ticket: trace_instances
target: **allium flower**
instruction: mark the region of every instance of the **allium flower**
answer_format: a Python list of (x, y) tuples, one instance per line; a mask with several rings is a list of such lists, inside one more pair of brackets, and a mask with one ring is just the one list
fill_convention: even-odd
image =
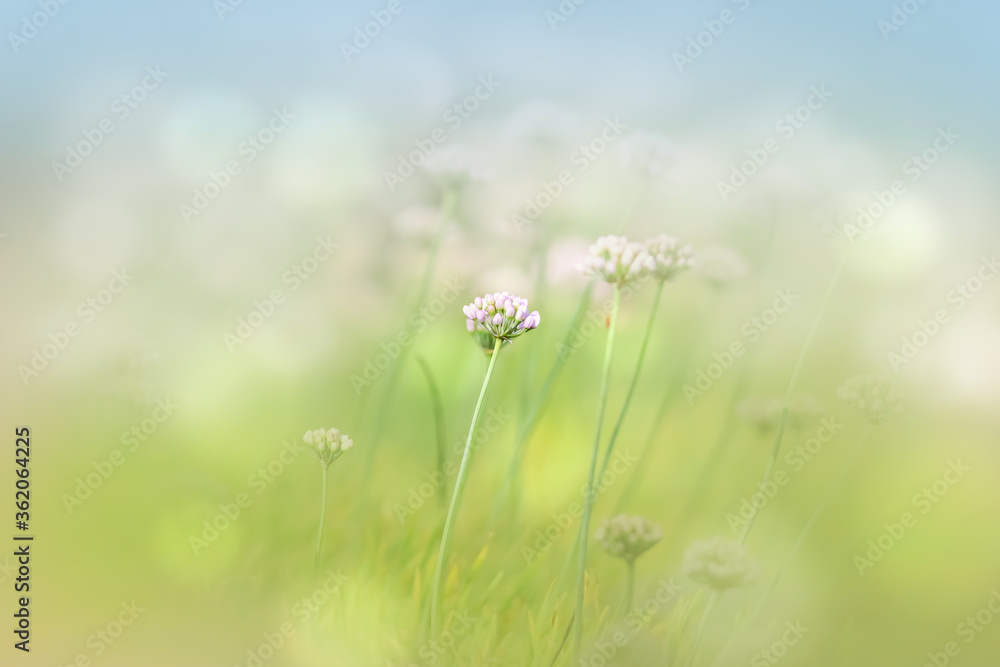
[(838, 390), (838, 397), (862, 412), (867, 420), (873, 425), (878, 426), (904, 411), (901, 396), (894, 382), (888, 378), (878, 375), (870, 374), (856, 376), (847, 380)]
[(695, 543), (685, 552), (683, 571), (689, 577), (718, 591), (734, 588), (751, 582), (755, 576), (756, 566), (745, 547), (737, 542), (718, 537)]
[(672, 143), (665, 135), (645, 130), (639, 130), (624, 137), (618, 141), (617, 148), (623, 165), (639, 170), (654, 178), (661, 177), (671, 171), (677, 161), (677, 154)]
[(576, 267), (586, 276), (600, 279), (613, 284), (622, 285), (639, 279), (656, 269), (656, 262), (650, 255), (643, 244), (628, 241), (626, 237), (609, 235), (598, 238), (596, 242), (590, 246), (588, 257)]
[(640, 555), (651, 548), (663, 538), (661, 529), (643, 517), (621, 514), (615, 517), (602, 522), (595, 533), (595, 538), (610, 555), (632, 561)]
[(467, 330), (478, 338), (481, 345), (491, 352), (497, 338), (504, 342), (510, 342), (527, 331), (537, 328), (540, 323), (540, 314), (536, 311), (528, 311), (528, 300), (514, 296), (506, 292), (487, 294), (482, 297), (478, 297), (471, 303), (462, 308), (467, 318)]
[(463, 144), (453, 143), (438, 147), (427, 157), (423, 165), (424, 170), (432, 175), (445, 187), (459, 187), (469, 182), (488, 180), (492, 175), (492, 171), (488, 166), (487, 161), (484, 155)]
[(693, 265), (693, 256), (691, 247), (687, 245), (681, 246), (674, 237), (664, 234), (646, 240), (644, 245), (647, 252), (653, 260), (655, 266), (652, 270), (652, 275), (658, 280), (662, 281), (669, 280)]
[(694, 269), (704, 280), (714, 287), (721, 288), (731, 283), (742, 279), (749, 274), (749, 266), (739, 254), (730, 248), (721, 246), (715, 246), (698, 252), (694, 261)]
[(317, 540), (316, 557), (316, 566), (319, 567), (322, 556), (322, 548), (327, 500), (327, 478), (329, 466), (345, 452), (353, 447), (353, 442), (350, 437), (335, 428), (306, 431), (302, 440), (314, 450), (322, 466), (322, 486), (321, 509)]
[(325, 429), (319, 429), (308, 431), (303, 435), (303, 441), (314, 449), (321, 463), (325, 468), (353, 446), (353, 442), (350, 437), (335, 428)]

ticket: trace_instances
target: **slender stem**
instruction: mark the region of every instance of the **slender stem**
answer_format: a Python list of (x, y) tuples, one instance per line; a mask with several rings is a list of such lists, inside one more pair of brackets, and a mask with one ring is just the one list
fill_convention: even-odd
[[(418, 293), (411, 312), (417, 312), (426, 300), (435, 271), (440, 248), (449, 222), (454, 213), (458, 197), (454, 189), (449, 188), (443, 192), (440, 208), (441, 216), (438, 229), (434, 237)], [(391, 370), (386, 389), (379, 403), (374, 432), (368, 447), (368, 454), (366, 458), (364, 479), (368, 479), (374, 462), (376, 446), (380, 441), (388, 422), (387, 415), (402, 370), (417, 333), (411, 332), (411, 344), (404, 347)]]
[[(633, 494), (641, 485), (641, 481), (647, 467), (646, 462), (653, 448), (653, 442), (667, 413), (670, 406), (677, 396), (678, 388), (675, 383), (685, 376), (697, 349), (696, 340), (692, 339), (686, 342), (686, 348), (678, 355), (680, 360), (672, 371), (672, 376), (645, 440), (637, 462), (633, 467), (629, 480), (616, 504), (616, 512), (622, 511), (628, 504)], [(714, 314), (710, 313), (706, 316), (706, 305), (704, 301), (692, 319), (697, 322), (707, 322), (706, 326), (710, 325), (714, 318)], [(713, 310), (717, 309), (718, 301), (710, 303)]]
[(749, 360), (745, 360), (738, 378), (724, 424), (720, 430), (713, 446), (703, 465), (692, 492), (678, 514), (677, 524), (685, 519), (690, 519), (696, 516), (697, 510), (705, 496), (715, 472), (722, 461), (726, 458), (727, 450), (732, 441), (737, 422), (736, 413), (737, 401), (744, 393), (750, 377), (750, 371)]
[[(742, 623), (740, 630), (746, 629), (757, 617), (763, 609), (767, 601), (777, 587), (782, 576), (805, 541), (815, 523), (832, 501), (847, 475), (857, 459), (870, 432), (871, 428), (870, 424), (866, 424), (855, 443), (852, 451), (837, 477), (821, 501), (808, 520), (800, 534), (780, 566), (769, 586), (753, 610)], [(718, 664), (738, 634), (734, 633), (722, 648), (713, 665)]]
[(584, 290), (570, 326), (567, 330), (561, 347), (541, 387), (532, 407), (521, 424), (517, 434), (517, 440), (512, 458), (494, 510), (494, 520), (496, 519), (510, 494), (520, 469), (525, 448), (546, 407), (555, 382), (566, 362), (568, 355), (565, 351), (569, 349), (573, 336), (577, 333), (589, 306), (593, 289), (593, 281)]
[(571, 617), (559, 646), (549, 666), (550, 667), (554, 667), (568, 639), (575, 618), (572, 614)]
[(431, 609), (431, 636), (436, 636), (437, 626), (436, 627), (437, 610), (441, 579), (454, 520), (460, 500), (468, 470), (473, 439), (481, 410), (494, 367), (499, 354), (502, 339), (497, 338), (490, 359), (486, 375), (476, 405), (456, 481), (441, 540), (432, 588)]
[(865, 442), (870, 433), (871, 425), (866, 423), (855, 444), (849, 457), (844, 464), (837, 477), (816, 509), (812, 514), (777, 572), (774, 579), (762, 598), (754, 615), (758, 612), (760, 608), (776, 587), (782, 575), (808, 536), (813, 526), (832, 501), (839, 490), (862, 450)]
[(718, 598), (718, 591), (713, 591), (710, 596), (706, 605), (693, 642), (687, 663), (690, 667), (694, 667), (697, 661), (697, 652), (704, 634), (707, 624), (708, 619), (715, 603)]
[(327, 501), (327, 479), (328, 467), (323, 464), (322, 471), (322, 497), (321, 512), (318, 532), (316, 558), (316, 568), (318, 569), (320, 564), (326, 511)]
[(621, 410), (610, 437), (602, 464), (600, 473), (597, 478), (598, 482), (602, 481), (607, 470), (612, 452), (635, 391), (640, 375), (651, 334), (664, 284), (664, 281), (659, 281), (656, 289), (652, 306), (637, 360), (637, 364), (633, 375)]
[(616, 285), (613, 291), (613, 300), (603, 365), (598, 403), (597, 420), (591, 460), (578, 541), (579, 556), (576, 586), (577, 591), (575, 613), (577, 621), (574, 632), (574, 656), (579, 657), (582, 642), (583, 620), (583, 604), (587, 547), (590, 517), (595, 493), (594, 481), (600, 441), (608, 395), (609, 378), (617, 318), (620, 300), (620, 287)]
[(627, 590), (624, 605), (623, 617), (626, 617), (631, 609), (634, 591), (635, 571), (635, 563), (633, 559), (629, 559), (627, 562), (628, 571), (627, 580)]
[[(435, 423), (437, 468), (442, 480), (445, 457), (445, 431), (443, 409), (439, 390), (435, 381), (430, 367), (422, 355), (417, 354), (416, 359), (422, 370), (429, 389)], [(444, 504), (446, 496), (445, 484), (438, 484), (438, 492), (440, 503)]]
[[(845, 251), (838, 264), (825, 293), (797, 360), (783, 400), (778, 426), (770, 458), (763, 478), (762, 485), (768, 482), (779, 453), (787, 421), (789, 402), (795, 390), (805, 360), (828, 304), (838, 282), (850, 251)], [(755, 510), (747, 520), (740, 537), (740, 544), (744, 544), (759, 512)]]

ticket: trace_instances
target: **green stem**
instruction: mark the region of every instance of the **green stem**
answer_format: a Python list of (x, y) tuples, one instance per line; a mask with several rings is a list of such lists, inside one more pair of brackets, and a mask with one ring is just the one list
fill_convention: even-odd
[[(616, 504), (616, 512), (621, 512), (629, 503), (633, 494), (641, 485), (642, 478), (647, 468), (646, 462), (653, 448), (653, 442), (667, 413), (670, 406), (676, 398), (678, 389), (677, 384), (685, 376), (697, 349), (696, 340), (692, 337), (678, 356), (680, 360), (676, 364), (660, 405), (645, 439), (641, 452), (622, 494)], [(714, 313), (706, 313), (706, 306), (704, 301), (692, 320), (709, 326), (714, 319)], [(711, 304), (713, 310), (717, 308), (718, 300)]]
[(635, 571), (635, 564), (633, 559), (629, 559), (627, 562), (628, 571), (627, 578), (627, 590), (624, 603), (623, 618), (626, 617), (631, 609), (634, 591)]
[(664, 281), (659, 281), (656, 289), (650, 314), (641, 345), (635, 370), (633, 375), (621, 410), (610, 437), (599, 475), (597, 479), (599, 484), (603, 479), (608, 467), (611, 455), (637, 385), (640, 375), (651, 334), (664, 284)]
[(534, 404), (521, 425), (517, 433), (517, 441), (511, 461), (494, 510), (494, 521), (498, 517), (510, 494), (520, 470), (525, 448), (544, 411), (555, 382), (569, 356), (567, 351), (585, 316), (590, 303), (594, 282), (590, 282), (584, 290), (573, 319), (566, 333), (561, 347), (542, 385)]
[[(810, 517), (787, 555), (780, 566), (769, 586), (753, 610), (742, 623), (739, 631), (745, 630), (757, 617), (762, 611), (766, 603), (778, 585), (781, 578), (808, 536), (815, 523), (832, 501), (836, 494), (861, 452), (871, 429), (870, 424), (866, 424), (855, 444), (851, 453), (834, 482)], [(722, 648), (713, 665), (717, 665), (739, 633), (734, 633)]]
[(697, 652), (704, 634), (707, 624), (708, 619), (715, 603), (718, 598), (718, 591), (713, 591), (710, 596), (699, 624), (687, 663), (690, 667), (694, 667), (698, 657)]
[(774, 579), (762, 598), (754, 615), (758, 613), (763, 604), (776, 587), (785, 570), (793, 559), (799, 549), (805, 541), (813, 526), (832, 501), (839, 490), (862, 450), (865, 442), (870, 434), (871, 425), (866, 423), (855, 444), (849, 457), (843, 466), (837, 477), (816, 509), (812, 514), (776, 574)]
[(598, 403), (597, 420), (591, 460), (578, 541), (579, 556), (576, 586), (577, 591), (575, 613), (576, 623), (574, 631), (574, 656), (579, 657), (583, 631), (583, 604), (589, 523), (595, 494), (594, 482), (600, 441), (608, 395), (608, 387), (616, 324), (620, 300), (620, 287), (616, 285), (613, 291), (613, 300), (603, 365)]
[(431, 637), (436, 636), (437, 628), (436, 624), (438, 603), (441, 580), (447, 553), (448, 544), (453, 528), (454, 520), (468, 471), (473, 439), (481, 410), (494, 367), (499, 354), (502, 339), (497, 338), (492, 352), (484, 381), (475, 408), (453, 493), (443, 532), (432, 586), (431, 611)]
[(318, 532), (316, 556), (316, 568), (318, 569), (320, 564), (326, 511), (327, 501), (327, 479), (328, 467), (324, 465), (322, 468), (322, 496), (321, 513)]
[(714, 474), (727, 455), (729, 446), (732, 442), (737, 423), (737, 402), (744, 393), (750, 377), (750, 367), (748, 358), (744, 363), (737, 380), (725, 421), (717, 436), (712, 448), (703, 465), (693, 490), (677, 516), (674, 524), (678, 526), (682, 520), (694, 518), (711, 484)]
[[(422, 370), (427, 383), (431, 400), (435, 424), (436, 440), (437, 468), (443, 479), (443, 473), (445, 458), (445, 429), (442, 403), (439, 391), (430, 368), (423, 356), (418, 354), (416, 359)], [(443, 506), (446, 498), (445, 485), (441, 483), (438, 487), (439, 500)]]
[[(766, 485), (778, 457), (787, 421), (788, 409), (789, 402), (795, 390), (805, 359), (810, 348), (828, 304), (838, 282), (850, 251), (845, 251), (839, 262), (828, 286), (795, 365), (790, 381), (783, 399), (779, 422), (770, 458), (763, 479), (762, 484)], [(747, 520), (740, 537), (740, 544), (745, 544), (752, 526), (759, 512), (755, 510)]]
[[(440, 226), (432, 242), (431, 248), (418, 293), (411, 312), (417, 312), (426, 300), (435, 271), (440, 248), (447, 229), (447, 225), (454, 213), (457, 201), (457, 192), (453, 189), (449, 189), (442, 193)], [(402, 350), (391, 371), (386, 389), (379, 404), (373, 436), (367, 447), (368, 451), (363, 478), (369, 479), (376, 452), (376, 446), (379, 442), (389, 421), (387, 415), (402, 368), (413, 345), (416, 334), (411, 332), (411, 343)]]

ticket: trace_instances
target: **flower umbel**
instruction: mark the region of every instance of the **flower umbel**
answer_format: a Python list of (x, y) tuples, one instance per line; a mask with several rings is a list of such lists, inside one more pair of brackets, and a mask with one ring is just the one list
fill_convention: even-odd
[(693, 266), (694, 260), (691, 245), (680, 245), (677, 240), (666, 234), (662, 234), (653, 238), (646, 240), (644, 248), (653, 261), (652, 275), (658, 280), (663, 281), (669, 280), (685, 270)]
[(750, 582), (755, 576), (756, 566), (745, 547), (737, 542), (718, 537), (695, 543), (685, 552), (683, 571), (689, 577), (718, 591), (734, 588)]
[(599, 238), (589, 249), (589, 256), (581, 263), (576, 266), (585, 276), (602, 280), (612, 284), (622, 285), (645, 277), (648, 273), (657, 269), (657, 263), (642, 243), (630, 242), (623, 236), (608, 235)]
[(875, 426), (881, 425), (891, 418), (901, 414), (904, 410), (901, 396), (894, 382), (888, 378), (879, 375), (870, 374), (856, 376), (847, 380), (838, 390), (838, 396), (846, 402), (861, 411), (869, 422)]
[(471, 303), (463, 307), (463, 311), (467, 318), (467, 330), (475, 336), (482, 347), (491, 352), (497, 339), (503, 342), (509, 342), (530, 330), (537, 328), (540, 323), (540, 314), (536, 311), (528, 311), (528, 300), (505, 292), (489, 294), (478, 297)]
[(321, 464), (326, 468), (334, 461), (353, 446), (353, 440), (335, 428), (325, 429), (319, 429), (308, 431), (303, 435), (303, 441), (310, 446), (317, 455)]
[(595, 538), (610, 555), (624, 559), (628, 561), (633, 561), (640, 555), (651, 548), (662, 539), (662, 530), (644, 517), (621, 514), (601, 523), (595, 534)]

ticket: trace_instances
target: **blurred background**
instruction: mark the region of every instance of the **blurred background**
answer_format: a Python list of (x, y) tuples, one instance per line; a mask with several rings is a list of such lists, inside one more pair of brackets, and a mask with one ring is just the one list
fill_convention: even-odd
[[(341, 3), (208, 0), (151, 3), (12, 1), (0, 11), (4, 34), (0, 147), (0, 404), (10, 446), (0, 476), (13, 496), (15, 426), (32, 432), (32, 652), (3, 647), (2, 665), (422, 665), (685, 664), (707, 591), (681, 572), (686, 548), (718, 534), (734, 540), (733, 520), (761, 483), (775, 437), (774, 411), (800, 363), (794, 395), (802, 397), (774, 468), (789, 477), (763, 508), (746, 544), (759, 573), (755, 582), (721, 595), (705, 626), (700, 665), (995, 665), (1000, 654), (999, 592), (1000, 281), (997, 182), (1000, 7), (989, 2), (590, 2), (427, 3), (398, 0)], [(663, 540), (637, 562), (635, 605), (650, 604), (612, 657), (559, 651), (572, 610), (576, 517), (565, 518), (587, 478), (610, 296), (607, 284), (589, 293), (576, 267), (596, 237), (617, 232), (639, 241), (665, 232), (692, 246), (698, 265), (665, 285), (636, 391), (615, 447), (625, 463), (595, 503), (593, 526), (619, 512), (644, 515), (663, 529)], [(500, 352), (441, 593), (454, 636), (427, 637), (427, 599), (445, 510), (487, 360), (466, 331), (461, 306), (479, 294), (506, 290), (529, 299), (542, 325)], [(602, 448), (623, 404), (654, 298), (649, 283), (622, 301)], [(865, 417), (836, 396), (845, 379), (869, 372), (890, 377), (906, 396), (907, 413), (875, 428), (839, 483)], [(589, 556), (585, 641), (606, 641), (626, 588), (626, 568), (594, 543)], [(313, 567), (322, 475), (302, 432), (332, 426), (350, 434), (356, 446), (332, 465), (322, 564)], [(0, 561), (3, 614), (14, 613), (12, 556)], [(809, 628), (795, 645), (780, 647), (788, 622)], [(906, 511), (916, 519), (900, 538), (890, 535)], [(682, 592), (655, 597), (672, 580)]]

